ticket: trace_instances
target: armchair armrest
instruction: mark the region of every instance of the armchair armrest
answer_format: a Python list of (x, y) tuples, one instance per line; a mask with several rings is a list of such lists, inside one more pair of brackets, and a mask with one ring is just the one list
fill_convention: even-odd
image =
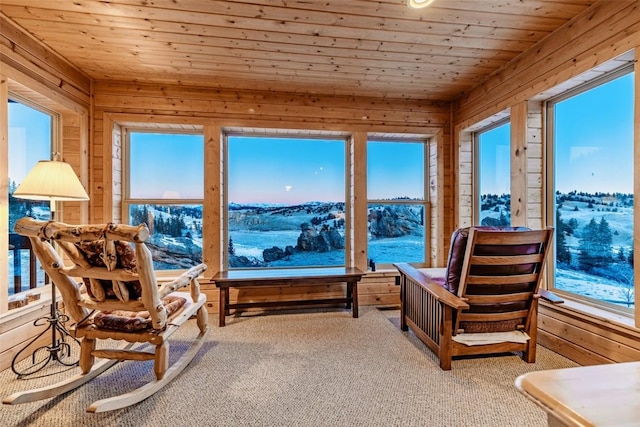
[(555, 305), (564, 303), (564, 300), (559, 297), (551, 292), (545, 289), (540, 289), (538, 293), (541, 299), (543, 299), (548, 302)]
[(408, 263), (396, 263), (398, 264), (393, 264), (401, 274), (409, 278), (415, 283), (420, 286), (437, 300), (441, 303), (450, 307), (455, 310), (464, 310), (469, 308), (469, 306), (464, 300), (453, 294), (416, 269)]
[[(178, 290), (190, 284), (198, 288), (195, 293), (196, 296), (200, 294), (199, 283), (196, 279), (207, 269), (207, 264), (202, 263), (191, 268), (183, 273), (177, 278), (162, 285), (159, 290), (159, 294), (160, 298), (163, 298), (169, 294)], [(192, 290), (192, 296), (194, 293)]]

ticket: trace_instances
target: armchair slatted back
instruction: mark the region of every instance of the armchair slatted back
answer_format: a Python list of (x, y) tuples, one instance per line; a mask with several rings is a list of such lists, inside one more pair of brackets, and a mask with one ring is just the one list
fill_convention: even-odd
[(472, 227), (469, 233), (457, 295), (469, 305), (468, 309), (458, 310), (453, 331), (454, 335), (457, 331), (472, 332), (499, 332), (517, 330), (529, 330), (532, 312), (536, 307), (536, 298), (541, 283), (547, 252), (550, 247), (553, 229), (511, 231), (486, 230)]

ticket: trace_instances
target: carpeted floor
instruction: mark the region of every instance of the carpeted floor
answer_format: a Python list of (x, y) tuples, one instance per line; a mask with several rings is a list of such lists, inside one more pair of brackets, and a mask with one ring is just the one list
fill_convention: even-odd
[[(226, 327), (218, 329), (215, 317), (210, 318), (212, 329), (207, 342), (193, 361), (176, 379), (155, 395), (137, 405), (118, 411), (90, 415), (84, 411), (93, 401), (126, 392), (152, 379), (151, 362), (122, 362), (87, 384), (63, 396), (35, 403), (0, 407), (0, 421), (5, 426), (249, 426), (546, 426), (546, 414), (516, 390), (514, 384), (515, 377), (528, 371), (576, 366), (572, 362), (539, 346), (536, 364), (527, 364), (515, 355), (455, 360), (451, 371), (440, 371), (435, 356), (411, 334), (399, 331), (399, 311), (381, 311), (371, 307), (361, 307), (360, 319), (352, 319), (349, 312), (338, 310), (293, 312), (230, 318)], [(77, 372), (73, 370), (41, 378), (18, 380), (10, 369), (0, 373), (0, 397), (55, 382)], [(196, 335), (196, 326), (188, 326), (188, 331), (176, 333), (172, 342), (173, 359), (185, 346), (184, 337)]]

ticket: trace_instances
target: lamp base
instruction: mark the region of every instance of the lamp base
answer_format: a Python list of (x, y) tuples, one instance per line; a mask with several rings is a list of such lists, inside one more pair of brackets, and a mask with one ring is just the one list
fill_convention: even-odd
[[(17, 375), (19, 379), (38, 373), (53, 361), (67, 367), (73, 367), (78, 365), (78, 360), (72, 361), (67, 360), (71, 357), (72, 344), (74, 343), (80, 346), (80, 342), (65, 329), (64, 324), (70, 320), (68, 316), (59, 312), (57, 308), (55, 297), (55, 288), (52, 283), (52, 303), (49, 315), (38, 318), (33, 322), (34, 326), (42, 326), (48, 323), (48, 327), (36, 336), (14, 356), (11, 365), (12, 371)], [(31, 356), (31, 363), (24, 368), (22, 366), (18, 367), (19, 362), (23, 359), (23, 352), (29, 348), (42, 337), (47, 333), (51, 333), (51, 344), (39, 347), (34, 350)]]

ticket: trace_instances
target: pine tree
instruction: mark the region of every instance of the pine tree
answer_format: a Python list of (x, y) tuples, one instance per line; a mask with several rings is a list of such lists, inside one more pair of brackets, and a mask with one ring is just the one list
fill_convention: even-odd
[(626, 258), (623, 247), (620, 247), (617, 253), (617, 257), (616, 261), (619, 263), (623, 263), (626, 262)]
[(235, 256), (235, 249), (233, 243), (233, 241), (231, 237), (229, 237), (228, 250), (228, 255), (231, 256)]
[(579, 247), (579, 264), (583, 270), (589, 271), (597, 267), (605, 267), (613, 260), (612, 253), (612, 244), (613, 238), (611, 230), (608, 223), (603, 216), (600, 222), (596, 222), (594, 218), (584, 227)]
[(570, 264), (571, 260), (571, 255), (566, 243), (566, 238), (565, 234), (569, 228), (563, 220), (562, 220), (560, 211), (556, 209), (556, 228), (557, 232), (556, 237), (556, 255), (557, 261), (563, 263)]
[(578, 260), (581, 270), (589, 271), (595, 267), (594, 250), (594, 243), (597, 238), (596, 236), (598, 228), (597, 221), (592, 217), (589, 223), (584, 226), (578, 249)]

